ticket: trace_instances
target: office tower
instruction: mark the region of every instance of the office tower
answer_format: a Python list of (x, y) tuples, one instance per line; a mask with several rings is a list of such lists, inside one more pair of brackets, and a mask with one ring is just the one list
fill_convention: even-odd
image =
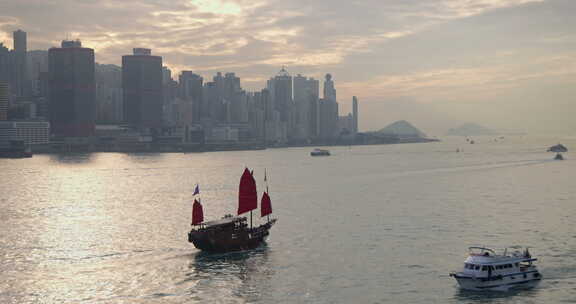
[(9, 82), (12, 80), (11, 73), (12, 69), (12, 65), (11, 54), (10, 50), (1, 43), (0, 44), (0, 81)]
[(292, 78), (285, 68), (283, 67), (277, 75), (273, 78), (268, 81), (268, 88), (271, 92), (274, 106), (274, 109), (279, 112), (280, 116), (280, 120), (283, 122), (289, 122), (290, 116), (290, 110), (292, 102)]
[(330, 74), (326, 74), (325, 76), (324, 89), (324, 99), (327, 100), (332, 100), (336, 102), (337, 101), (336, 94), (336, 90), (334, 86), (334, 83), (332, 79), (332, 75)]
[(151, 49), (137, 48), (133, 48), (133, 55), (126, 55), (122, 57), (122, 79), (124, 110), (124, 117), (126, 122), (140, 129), (153, 129), (162, 127), (163, 107), (163, 90), (162, 83), (163, 79), (162, 62), (162, 57), (158, 56), (151, 56)]
[(122, 78), (122, 68), (119, 66), (111, 64), (96, 64), (96, 94), (97, 116), (97, 123), (116, 124), (123, 122), (123, 101)]
[(293, 78), (294, 90), (294, 126), (296, 139), (303, 140), (308, 140), (317, 136), (317, 127), (314, 126), (318, 122), (317, 116), (318, 112), (316, 108), (319, 92), (319, 81), (312, 78), (307, 78), (301, 75), (298, 75)]
[(42, 87), (40, 74), (48, 71), (48, 52), (45, 50), (34, 50), (27, 53), (27, 74), (29, 78), (29, 82), (30, 94), (33, 96), (39, 96), (48, 97), (41, 95)]
[(353, 131), (352, 129), (353, 134), (359, 133), (358, 132), (358, 100), (356, 96), (353, 96), (353, 110), (352, 114), (353, 126)]
[(337, 136), (338, 128), (338, 123), (339, 119), (338, 114), (338, 103), (330, 99), (320, 99), (319, 104), (319, 135), (320, 139), (324, 141), (328, 141), (332, 140)]
[(8, 97), (9, 95), (8, 90), (8, 83), (4, 81), (0, 80), (0, 121), (7, 120), (8, 106), (9, 108)]
[(196, 74), (191, 71), (183, 71), (179, 77), (179, 97), (186, 103), (190, 106), (191, 113), (190, 122), (199, 122), (202, 116), (203, 90), (203, 79), (200, 75)]
[(83, 48), (80, 41), (62, 41), (61, 48), (50, 48), (48, 55), (49, 65), (48, 69), (49, 77), (49, 114), (52, 133), (58, 136), (73, 137), (79, 137), (90, 136), (94, 134), (96, 113), (95, 92), (95, 71), (94, 50), (89, 48)]
[(14, 94), (18, 97), (27, 97), (28, 95), (27, 88), (28, 84), (27, 69), (27, 33), (21, 30), (13, 31), (14, 52), (13, 59), (13, 86), (12, 90)]

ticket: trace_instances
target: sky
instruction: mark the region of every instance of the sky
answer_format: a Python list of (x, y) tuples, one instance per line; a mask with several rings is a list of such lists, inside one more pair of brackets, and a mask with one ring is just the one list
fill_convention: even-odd
[(28, 50), (50, 48), (66, 38), (81, 39), (84, 46), (94, 48), (97, 62), (120, 64), (122, 55), (130, 54), (133, 47), (146, 47), (163, 57), (164, 63), (174, 71), (191, 70), (209, 79), (218, 71), (236, 73), (242, 80), (242, 86), (249, 90), (258, 90), (285, 65), (292, 75), (301, 74), (322, 79), (327, 72), (333, 74), (342, 115), (350, 111), (352, 95), (360, 99), (360, 130), (379, 129), (396, 120), (406, 119), (429, 134), (442, 135), (445, 130), (465, 122), (474, 122), (493, 129), (576, 135), (576, 0), (229, 0), (18, 0), (0, 0), (0, 41), (11, 47), (11, 32), (18, 28), (28, 32)]

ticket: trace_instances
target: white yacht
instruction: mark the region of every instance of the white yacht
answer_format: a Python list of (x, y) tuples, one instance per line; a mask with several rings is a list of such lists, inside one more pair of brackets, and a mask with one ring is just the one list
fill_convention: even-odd
[(527, 248), (522, 252), (518, 250), (509, 253), (507, 248), (501, 254), (497, 254), (493, 249), (481, 247), (469, 247), (469, 257), (465, 261), (463, 270), (449, 274), (456, 279), (461, 288), (469, 290), (504, 290), (530, 288), (535, 286), (542, 278), (534, 262), (538, 259), (532, 258)]

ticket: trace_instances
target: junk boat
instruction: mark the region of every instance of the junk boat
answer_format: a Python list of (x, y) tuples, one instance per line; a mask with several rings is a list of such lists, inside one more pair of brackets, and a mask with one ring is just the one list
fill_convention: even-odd
[[(253, 226), (252, 219), (252, 213), (257, 207), (258, 200), (255, 180), (251, 171), (246, 168), (241, 178), (239, 188), (239, 196), (237, 216), (225, 215), (222, 219), (208, 222), (204, 222), (202, 206), (199, 199), (195, 199), (192, 210), (192, 229), (188, 235), (188, 241), (194, 244), (195, 247), (203, 251), (220, 253), (244, 250), (253, 249), (264, 243), (269, 235), (269, 231), (278, 219), (269, 219), (272, 212), (271, 201), (268, 190), (268, 185), (262, 196), (260, 209), (261, 213), (261, 217), (266, 217), (266, 222), (256, 227)], [(247, 217), (242, 215), (250, 211), (250, 224)], [(198, 185), (193, 195), (199, 194)], [(265, 174), (265, 182), (267, 182)]]
[(564, 160), (563, 155), (561, 153), (557, 153), (555, 157), (554, 156), (554, 160)]
[(316, 148), (318, 149), (315, 149), (311, 152), (310, 153), (311, 156), (330, 156), (330, 152), (328, 150), (320, 149)]
[(543, 278), (533, 263), (538, 259), (533, 258), (527, 248), (522, 252), (516, 250), (509, 254), (506, 248), (502, 254), (497, 254), (493, 249), (481, 247), (469, 247), (469, 255), (464, 264), (464, 270), (450, 273), (450, 276), (456, 279), (461, 288), (468, 290), (497, 290), (506, 291), (512, 289), (522, 289), (534, 287)]

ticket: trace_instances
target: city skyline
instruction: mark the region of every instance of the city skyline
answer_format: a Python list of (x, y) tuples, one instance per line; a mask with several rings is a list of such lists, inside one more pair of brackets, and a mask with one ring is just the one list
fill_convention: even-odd
[[(251, 90), (259, 89), (283, 64), (289, 66), (293, 74), (299, 73), (319, 79), (328, 71), (337, 76), (344, 111), (351, 109), (351, 97), (358, 94), (363, 100), (361, 129), (376, 129), (396, 119), (415, 121), (426, 128), (446, 128), (465, 121), (474, 121), (491, 127), (526, 130), (570, 131), (576, 128), (566, 108), (573, 109), (576, 75), (574, 67), (574, 22), (570, 16), (575, 7), (574, 1), (558, 0), (475, 0), (471, 1), (392, 1), (373, 3), (334, 3), (328, 7), (322, 2), (303, 5), (298, 2), (261, 1), (253, 4), (243, 1), (176, 1), (169, 4), (142, 1), (121, 7), (109, 1), (61, 4), (56, 1), (49, 4), (32, 1), (26, 4), (4, 3), (5, 17), (0, 18), (0, 40), (10, 46), (12, 31), (21, 28), (28, 32), (29, 50), (55, 46), (63, 38), (81, 38), (87, 47), (95, 48), (97, 62), (118, 64), (121, 56), (135, 47), (149, 47), (165, 59), (165, 64), (175, 72), (190, 70), (205, 77), (219, 71), (231, 71), (241, 76), (245, 87)], [(73, 14), (81, 10), (91, 10), (91, 15)], [(55, 22), (64, 16), (68, 17), (66, 23)]]

